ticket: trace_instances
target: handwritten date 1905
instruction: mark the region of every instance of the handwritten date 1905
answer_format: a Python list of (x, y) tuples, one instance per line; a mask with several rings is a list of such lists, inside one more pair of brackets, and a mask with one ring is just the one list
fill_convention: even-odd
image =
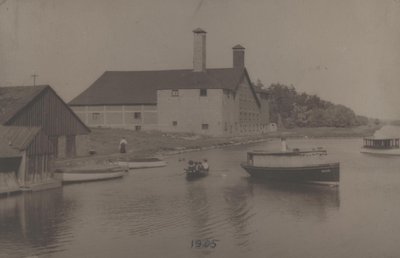
[(217, 240), (218, 241), (220, 240), (212, 239), (206, 239), (202, 240), (192, 240), (191, 243), (191, 248), (216, 248), (217, 244)]

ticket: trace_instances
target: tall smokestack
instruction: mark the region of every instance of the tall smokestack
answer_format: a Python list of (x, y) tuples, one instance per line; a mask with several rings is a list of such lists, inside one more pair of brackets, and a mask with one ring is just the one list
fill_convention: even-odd
[(237, 68), (242, 69), (245, 67), (244, 59), (245, 53), (245, 48), (242, 46), (238, 44), (232, 48), (233, 50), (233, 68)]
[(206, 70), (206, 31), (202, 30), (201, 28), (196, 28), (198, 29), (193, 30), (194, 36), (194, 49), (193, 64), (193, 68), (194, 72), (205, 72)]

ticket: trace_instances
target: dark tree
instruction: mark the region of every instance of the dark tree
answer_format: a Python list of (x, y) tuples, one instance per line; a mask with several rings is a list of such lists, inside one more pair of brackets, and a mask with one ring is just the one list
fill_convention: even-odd
[[(368, 118), (356, 115), (351, 109), (342, 105), (336, 105), (330, 102), (322, 100), (316, 95), (309, 95), (305, 93), (297, 93), (297, 92), (293, 85), (288, 86), (278, 83), (271, 85), (268, 89), (270, 108), (270, 121), (276, 123), (281, 122), (286, 128), (297, 127), (319, 127), (323, 126), (334, 127), (347, 127), (368, 124)], [(256, 87), (263, 87), (262, 83), (258, 80)]]

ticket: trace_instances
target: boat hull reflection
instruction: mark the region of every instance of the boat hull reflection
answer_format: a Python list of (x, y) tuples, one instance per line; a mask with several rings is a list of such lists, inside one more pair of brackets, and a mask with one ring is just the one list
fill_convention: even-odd
[(297, 167), (260, 167), (248, 165), (244, 163), (245, 164), (241, 164), (242, 168), (247, 172), (253, 177), (277, 181), (288, 181), (293, 182), (312, 183), (319, 184), (338, 185), (340, 178), (340, 163), (335, 163), (325, 164), (309, 166)]

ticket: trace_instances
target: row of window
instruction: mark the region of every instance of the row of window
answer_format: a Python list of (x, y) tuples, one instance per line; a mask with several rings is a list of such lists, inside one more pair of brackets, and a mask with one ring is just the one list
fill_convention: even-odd
[(265, 129), (267, 125), (263, 124), (254, 124), (250, 125), (248, 124), (244, 125), (242, 124), (238, 125), (238, 124), (236, 121), (234, 125), (229, 123), (225, 122), (224, 127), (224, 131), (227, 132), (229, 128), (230, 133), (232, 130), (237, 131), (239, 126), (240, 130), (240, 132), (249, 132), (254, 131), (261, 130)]
[[(253, 102), (254, 100), (251, 95), (246, 94), (245, 96), (241, 95), (240, 100), (240, 102)], [(179, 96), (179, 90), (173, 89), (175, 90), (171, 90), (171, 96), (175, 97)], [(202, 96), (207, 96), (207, 89), (200, 89), (199, 95)], [(227, 90), (224, 90), (224, 94), (228, 97), (226, 98), (230, 98), (231, 93)], [(235, 94), (233, 94), (232, 95), (235, 99)], [(247, 95), (249, 96), (246, 96)]]
[[(201, 124), (201, 128), (204, 130), (210, 129), (209, 128), (209, 124)], [(172, 121), (172, 125), (175, 127), (179, 126), (178, 125), (178, 122), (176, 121)]]
[[(95, 121), (102, 119), (102, 113), (92, 113), (92, 120)], [(133, 118), (136, 119), (141, 119), (142, 115), (141, 112), (134, 112), (133, 114)], [(128, 115), (127, 113), (126, 115)]]
[[(101, 113), (92, 113), (92, 121), (96, 122), (97, 121), (101, 123), (102, 123), (102, 119), (103, 119), (101, 115)], [(141, 126), (140, 125), (136, 125), (135, 127), (135, 131), (139, 131), (141, 130)], [(138, 119), (135, 117), (139, 117), (137, 118), (140, 119), (140, 115), (138, 116), (135, 116), (134, 114), (135, 119)], [(140, 112), (138, 113), (140, 114)]]
[(118, 112), (119, 111), (132, 112), (139, 111), (137, 112), (144, 111), (157, 111), (157, 109), (156, 105), (123, 105), (125, 106), (117, 105), (112, 105), (108, 106), (71, 106), (72, 110), (76, 112), (87, 112), (85, 111), (93, 112), (114, 111)]
[[(171, 90), (171, 96), (175, 97), (179, 96), (179, 90)], [(207, 96), (207, 89), (200, 89), (199, 95), (202, 96)]]
[[(241, 130), (239, 131), (243, 132), (250, 131), (255, 131), (258, 129), (263, 129), (267, 126), (263, 124), (253, 124), (251, 125), (239, 125)], [(234, 128), (236, 131), (238, 127), (238, 123), (236, 122), (234, 126), (230, 124), (229, 125), (229, 129), (231, 130)], [(204, 130), (208, 130), (209, 128), (209, 124), (201, 124), (201, 129)], [(228, 131), (228, 124), (229, 123), (225, 122), (224, 127), (224, 131)], [(173, 128), (178, 126), (178, 122), (176, 121), (172, 121)]]

